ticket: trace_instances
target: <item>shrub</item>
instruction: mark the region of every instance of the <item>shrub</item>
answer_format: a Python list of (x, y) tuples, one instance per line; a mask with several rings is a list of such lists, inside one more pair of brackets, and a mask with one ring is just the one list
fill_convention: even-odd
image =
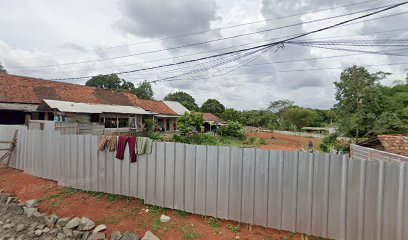
[(196, 134), (187, 136), (178, 134), (174, 134), (173, 137), (173, 141), (181, 143), (191, 144), (204, 145), (217, 145), (219, 144), (219, 140), (216, 136), (208, 134)]
[(198, 128), (199, 127), (203, 124), (204, 121), (203, 116), (201, 113), (185, 113), (185, 114), (177, 119), (177, 128), (181, 135), (188, 135), (192, 133), (194, 129)]
[(338, 135), (336, 134), (331, 134), (323, 138), (322, 142), (319, 147), (322, 152), (330, 152), (334, 150), (337, 151), (339, 151), (343, 149), (343, 147), (339, 141), (337, 139)]
[(153, 132), (155, 125), (156, 127), (156, 122), (152, 119), (144, 119), (143, 121), (144, 127), (146, 132)]
[(237, 122), (231, 121), (226, 125), (222, 126), (220, 129), (220, 134), (223, 136), (227, 136), (232, 137), (241, 138), (241, 139), (245, 137), (245, 133), (241, 124)]
[(160, 133), (154, 132), (150, 132), (147, 134), (147, 138), (148, 137), (153, 140), (159, 141), (163, 141), (163, 137)]

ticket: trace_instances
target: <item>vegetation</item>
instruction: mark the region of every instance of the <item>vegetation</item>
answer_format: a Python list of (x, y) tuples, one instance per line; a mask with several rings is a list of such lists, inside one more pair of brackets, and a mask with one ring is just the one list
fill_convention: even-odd
[(210, 217), (208, 221), (208, 223), (212, 229), (213, 229), (215, 233), (218, 233), (221, 226), (222, 226), (218, 219)]
[(201, 127), (204, 121), (203, 116), (201, 113), (185, 113), (185, 114), (177, 119), (177, 126), (178, 130), (182, 136), (185, 136), (190, 134), (195, 130), (196, 130)]
[(115, 74), (110, 74), (108, 75), (99, 75), (93, 77), (85, 83), (86, 86), (90, 86), (99, 88), (115, 90), (126, 91), (134, 94), (138, 96), (139, 98), (144, 99), (152, 100), (154, 94), (150, 83), (146, 82), (146, 81), (138, 85), (136, 88), (133, 83), (120, 78)]
[(371, 73), (363, 67), (354, 66), (345, 70), (341, 74), (340, 81), (335, 83), (336, 89), (336, 100), (339, 102), (333, 107), (337, 117), (335, 120), (343, 135), (357, 139), (367, 137), (388, 133), (405, 133), (408, 129), (408, 82), (400, 82), (395, 86), (391, 87), (383, 86), (379, 82), (391, 74), (382, 72)]
[(239, 138), (241, 139), (245, 137), (245, 132), (242, 126), (239, 122), (229, 121), (227, 125), (221, 126), (220, 130), (220, 134), (223, 136), (225, 136)]
[(219, 101), (215, 99), (208, 99), (207, 101), (202, 104), (201, 109), (200, 107), (201, 112), (206, 112), (214, 114), (218, 116), (222, 116), (220, 115), (225, 111), (225, 107)]
[(6, 69), (5, 69), (1, 63), (0, 64), (0, 73), (4, 73), (7, 74), (8, 73)]
[(239, 224), (235, 225), (228, 224), (226, 227), (228, 229), (234, 233), (235, 233), (235, 234), (240, 232), (240, 226)]
[(344, 149), (344, 147), (338, 139), (338, 134), (331, 134), (323, 138), (322, 142), (319, 147), (321, 148), (319, 149), (323, 152), (329, 153), (333, 151), (340, 151)]
[(166, 96), (165, 96), (164, 100), (170, 101), (174, 101), (178, 102), (191, 111), (198, 111), (198, 106), (195, 102), (195, 100), (192, 96), (185, 92), (179, 91), (177, 92), (171, 93)]

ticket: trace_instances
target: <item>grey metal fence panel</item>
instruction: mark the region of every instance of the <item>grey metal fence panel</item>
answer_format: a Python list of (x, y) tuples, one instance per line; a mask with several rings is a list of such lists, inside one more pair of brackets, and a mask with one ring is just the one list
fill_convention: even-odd
[(207, 165), (206, 160), (207, 162), (207, 147), (205, 146), (196, 146), (196, 153), (195, 172), (196, 176), (195, 177), (195, 194), (193, 199), (191, 200), (195, 202), (194, 205), (194, 213), (200, 214), (203, 215), (205, 214), (206, 192), (206, 181)]
[(88, 190), (127, 195), (144, 199), (145, 203), (252, 224), (309, 234), (334, 239), (408, 239), (408, 172), (407, 163), (388, 159), (382, 160), (377, 156), (370, 159), (350, 159), (346, 156), (315, 153), (270, 151), (229, 147), (203, 146), (158, 142), (153, 144), (153, 153), (138, 156), (137, 163), (130, 163), (128, 145), (125, 150), (125, 160), (116, 160), (114, 152), (97, 150), (99, 137), (87, 135), (62, 135), (55, 131), (28, 130), (23, 127), (0, 126), (0, 139), (11, 138), (15, 128), (19, 129), (17, 149), (11, 166), (35, 176), (55, 180), (61, 185)]
[(259, 225), (267, 227), (267, 217), (268, 207), (268, 185), (269, 181), (268, 177), (269, 167), (269, 157), (270, 152), (265, 150), (256, 150), (256, 154), (257, 160), (255, 163), (254, 186), (254, 196), (253, 223)]
[(218, 203), (216, 211), (217, 211), (216, 215), (221, 218), (228, 219), (229, 199), (230, 172), (230, 168), (231, 148), (227, 147), (218, 147), (218, 163), (217, 167), (218, 171), (218, 180), (217, 199), (217, 203)]
[(296, 227), (296, 231), (303, 232), (309, 234), (311, 233), (312, 195), (313, 191), (313, 153), (305, 153), (301, 152), (299, 155), (299, 162), (298, 169), (299, 167), (298, 178), (298, 185), (297, 208)]
[(379, 186), (381, 183), (379, 182), (380, 178), (379, 179), (380, 173), (380, 166), (378, 161), (368, 161), (367, 166), (366, 183), (364, 205), (365, 210), (364, 219), (364, 239), (370, 240), (377, 238), (377, 232), (376, 232), (379, 213), (378, 205), (381, 200), (378, 198), (382, 198), (382, 194), (380, 194), (380, 190)]
[(282, 227), (282, 216), (283, 194), (283, 179), (284, 165), (283, 152), (279, 151), (272, 151), (269, 160), (269, 167), (268, 200), (268, 227), (279, 229), (283, 228)]
[(284, 187), (282, 193), (282, 202), (283, 200), (282, 209), (282, 229), (285, 230), (295, 232), (296, 230), (296, 208), (297, 188), (298, 152), (284, 152), (284, 156), (283, 183)]
[(166, 162), (166, 143), (160, 142), (159, 141), (156, 145), (156, 168), (155, 189), (155, 205), (164, 206), (164, 198), (165, 182)]
[(363, 239), (363, 214), (364, 208), (363, 204), (364, 200), (365, 174), (366, 160), (354, 160), (349, 162), (348, 175), (347, 208), (347, 220), (346, 224), (347, 228), (346, 235), (346, 239)]
[(398, 196), (399, 192), (399, 188), (401, 183), (399, 182), (401, 173), (400, 168), (401, 165), (394, 164), (386, 165), (385, 172), (384, 186), (383, 221), (383, 228), (383, 232), (382, 239), (398, 239), (397, 236), (398, 219), (399, 211), (402, 211), (402, 209), (399, 209), (399, 200)]
[(164, 188), (164, 206), (168, 208), (174, 208), (174, 203), (175, 181), (175, 143), (166, 143), (165, 154), (165, 164), (164, 183), (165, 181)]
[(253, 213), (254, 206), (255, 186), (254, 188), (255, 180), (254, 182), (255, 172), (255, 165), (256, 161), (251, 160), (255, 159), (256, 153), (255, 149), (245, 148), (244, 147), (243, 156), (242, 179), (242, 188), (241, 203), (242, 201), (241, 208), (241, 221), (253, 224), (253, 220), (254, 212)]
[(195, 207), (195, 203), (194, 199), (195, 195), (195, 185), (196, 173), (195, 175), (196, 169), (195, 165), (196, 161), (195, 159), (196, 155), (196, 151), (195, 146), (192, 146), (186, 145), (185, 152), (186, 152), (185, 163), (185, 181), (184, 202), (184, 210), (188, 212), (194, 212)]
[(314, 164), (313, 195), (312, 220), (311, 235), (318, 236), (327, 237), (328, 221), (328, 213), (329, 179), (329, 175), (330, 163), (329, 154), (315, 154)]
[(229, 192), (229, 202), (228, 206), (229, 206), (228, 210), (229, 214), (227, 218), (236, 220), (241, 222), (241, 210), (242, 202), (241, 204), (242, 196), (242, 172), (243, 166), (242, 168), (243, 162), (243, 149), (232, 148), (231, 155), (230, 169)]
[(185, 210), (184, 204), (185, 186), (185, 159), (186, 155), (185, 148), (186, 146), (183, 144), (176, 143), (175, 148), (175, 180), (174, 185), (175, 183), (174, 200), (174, 208), (177, 209), (181, 210)]
[(347, 167), (347, 158), (333, 154), (330, 157), (329, 191), (328, 210), (327, 237), (331, 239), (344, 239), (345, 233), (345, 229), (338, 226), (344, 226), (346, 221), (345, 219), (346, 213), (345, 209), (346, 203), (346, 189)]
[(212, 146), (208, 146), (207, 153), (207, 162), (206, 169), (207, 167), (206, 182), (206, 192), (205, 197), (206, 195), (205, 215), (217, 217), (217, 213), (218, 197), (217, 195), (218, 191), (218, 170), (219, 172), (218, 163), (218, 159), (219, 151), (218, 147)]

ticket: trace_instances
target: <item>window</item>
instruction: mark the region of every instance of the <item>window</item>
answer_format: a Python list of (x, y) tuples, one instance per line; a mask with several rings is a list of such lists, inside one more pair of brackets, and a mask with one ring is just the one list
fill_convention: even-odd
[(118, 119), (119, 121), (119, 128), (125, 128), (129, 127), (129, 119), (127, 118), (120, 118)]
[(115, 118), (105, 118), (105, 128), (117, 128), (117, 119)]

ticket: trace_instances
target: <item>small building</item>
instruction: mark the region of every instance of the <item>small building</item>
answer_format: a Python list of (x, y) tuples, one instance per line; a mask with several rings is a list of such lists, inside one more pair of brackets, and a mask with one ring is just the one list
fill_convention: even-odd
[(40, 104), (37, 110), (51, 113), (54, 117), (54, 122), (63, 123), (96, 123), (94, 124), (103, 126), (106, 130), (126, 132), (131, 131), (139, 132), (143, 130), (142, 125), (142, 117), (145, 116), (154, 115), (151, 113), (146, 111), (140, 107), (102, 104), (97, 104), (79, 103), (55, 100), (43, 99)]
[(203, 122), (204, 131), (207, 132), (211, 131), (214, 132), (218, 132), (218, 129), (222, 126), (226, 124), (222, 119), (215, 115), (211, 113), (203, 113), (204, 123)]
[(375, 137), (357, 143), (357, 145), (362, 146), (387, 152), (405, 156), (408, 156), (408, 134), (397, 134), (393, 135), (379, 135)]

